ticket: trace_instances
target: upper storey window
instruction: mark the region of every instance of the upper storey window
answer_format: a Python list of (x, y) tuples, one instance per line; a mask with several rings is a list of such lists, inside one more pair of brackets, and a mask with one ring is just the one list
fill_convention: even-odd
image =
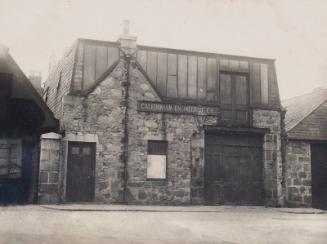
[(222, 125), (239, 126), (244, 126), (248, 125), (249, 117), (248, 107), (249, 101), (249, 87), (248, 76), (247, 74), (228, 72), (223, 71), (219, 73), (220, 83), (220, 87), (219, 87), (221, 110), (220, 118), (220, 122)]

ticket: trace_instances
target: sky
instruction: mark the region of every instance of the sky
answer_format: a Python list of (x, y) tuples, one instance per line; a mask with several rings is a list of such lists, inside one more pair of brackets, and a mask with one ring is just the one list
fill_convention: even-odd
[(77, 38), (87, 38), (101, 40), (116, 41), (123, 30), (122, 21), (126, 19), (130, 20), (130, 32), (137, 37), (138, 44), (181, 49), (270, 58), (274, 58), (276, 62), (276, 68), (281, 98), (285, 99), (309, 92), (327, 82), (327, 0), (137, 0), (27, 0), (0, 0), (0, 44), (8, 46), (11, 54), (27, 75), (34, 70), (42, 71), (43, 80), (47, 77), (48, 67), (50, 57), (60, 58), (65, 50), (70, 47)]

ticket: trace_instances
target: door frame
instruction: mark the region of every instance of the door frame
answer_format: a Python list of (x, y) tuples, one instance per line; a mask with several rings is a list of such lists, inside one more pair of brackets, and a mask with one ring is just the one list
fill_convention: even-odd
[(310, 163), (311, 171), (310, 169), (311, 177), (311, 203), (312, 207), (320, 208), (323, 207), (323, 209), (327, 209), (327, 202), (325, 206), (317, 206), (314, 197), (313, 183), (314, 181), (313, 176), (314, 178), (313, 162), (312, 151), (312, 147), (316, 145), (321, 146), (323, 146), (327, 148), (327, 141), (311, 141), (310, 144)]
[(264, 135), (267, 131), (267, 129), (250, 129), (238, 128), (240, 129), (234, 128), (212, 127), (208, 126), (205, 130), (204, 137), (204, 156), (203, 187), (203, 201), (205, 205), (213, 205), (213, 203), (208, 201), (207, 202), (206, 191), (207, 164), (206, 147), (206, 137), (210, 134), (226, 135), (230, 134), (243, 135), (251, 135), (255, 136), (256, 135), (260, 137), (261, 137), (261, 142), (262, 146), (261, 151), (262, 156), (261, 157), (261, 189), (262, 193), (261, 200), (261, 205), (264, 205), (266, 200), (265, 193), (265, 178), (264, 157), (264, 151), (263, 147), (264, 143)]
[[(69, 142), (88, 142), (95, 143), (95, 186), (96, 184), (96, 170), (98, 153), (97, 146), (99, 142), (98, 135), (96, 134), (80, 134), (66, 133), (65, 138), (63, 138), (64, 156), (63, 154), (64, 159), (63, 162), (64, 162), (60, 171), (63, 172), (60, 176), (60, 190), (59, 188), (60, 196), (60, 201), (63, 202), (67, 202), (66, 198), (67, 180), (67, 173), (68, 167), (67, 169), (68, 163), (68, 146)], [(96, 188), (95, 190), (95, 199), (96, 197)]]
[[(69, 151), (70, 153), (71, 149), (71, 146), (72, 148), (74, 144), (80, 146), (78, 147), (86, 146), (86, 145), (91, 147), (92, 149), (91, 151), (93, 152), (91, 156), (92, 157), (91, 164), (91, 168), (93, 168), (93, 182), (92, 180), (93, 187), (90, 198), (91, 198), (91, 200), (86, 202), (94, 202), (95, 198), (95, 173), (96, 161), (95, 163), (96, 155), (96, 143), (92, 142), (69, 141), (67, 151), (68, 149), (67, 168), (67, 180), (68, 178), (68, 167), (71, 162), (69, 159), (70, 159)], [(84, 202), (86, 201), (79, 201), (71, 200), (69, 202), (73, 203)], [(67, 182), (66, 189), (66, 198), (67, 196), (67, 192), (68, 184)], [(68, 200), (66, 201), (68, 202)]]

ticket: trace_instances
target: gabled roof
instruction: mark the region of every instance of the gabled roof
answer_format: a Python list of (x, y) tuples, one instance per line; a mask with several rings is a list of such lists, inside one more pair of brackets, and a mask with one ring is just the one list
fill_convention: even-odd
[(54, 116), (50, 109), (47, 106), (37, 91), (23, 72), (12, 57), (8, 52), (8, 48), (0, 45), (0, 72), (13, 74), (13, 88), (12, 92), (11, 97), (17, 99), (25, 99), (34, 101), (38, 107), (42, 110), (45, 118), (42, 125), (42, 132), (47, 132), (55, 130), (58, 128), (58, 120)]
[(299, 96), (282, 101), (283, 108), (286, 108), (285, 123), (286, 131), (288, 132), (294, 128), (303, 120), (319, 107), (327, 101), (327, 88), (317, 88), (310, 93)]

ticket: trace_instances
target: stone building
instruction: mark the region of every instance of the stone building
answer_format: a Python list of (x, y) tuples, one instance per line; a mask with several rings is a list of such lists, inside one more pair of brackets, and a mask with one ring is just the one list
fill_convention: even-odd
[(281, 136), (283, 115), (276, 78), (274, 60), (269, 59), (170, 49), (138, 45), (134, 36), (122, 35), (117, 42), (82, 39), (77, 40), (52, 71), (45, 83), (44, 98), (60, 123), (61, 135), (47, 137), (48, 142), (57, 148), (61, 156), (40, 170), (40, 184), (48, 184), (50, 172), (59, 173), (58, 181), (53, 182), (51, 190), (39, 192), (40, 202), (88, 202), (111, 203), (153, 204), (226, 204), (279, 206), (283, 204), (283, 180), (281, 146)]
[(285, 122), (288, 140), (286, 146), (285, 174), (286, 180), (286, 201), (289, 206), (304, 206), (320, 208), (327, 208), (327, 88), (318, 88), (310, 93), (283, 101), (283, 104), (287, 110)]
[(31, 83), (26, 77), (8, 51), (8, 47), (0, 46), (0, 204), (27, 203), (32, 203), (37, 201), (37, 183), (39, 167), (40, 134), (56, 130), (59, 124), (36, 90)]

